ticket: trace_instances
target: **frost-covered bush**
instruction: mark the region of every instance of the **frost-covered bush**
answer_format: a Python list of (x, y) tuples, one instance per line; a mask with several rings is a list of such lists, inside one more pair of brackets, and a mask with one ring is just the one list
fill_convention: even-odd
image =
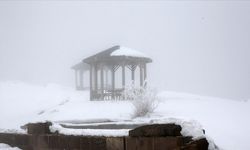
[(130, 86), (125, 88), (124, 96), (126, 100), (131, 100), (131, 102), (134, 107), (134, 111), (132, 115), (133, 118), (146, 116), (154, 112), (154, 111), (157, 107), (158, 103), (157, 91), (154, 89), (147, 87), (141, 87), (137, 88), (133, 85)]

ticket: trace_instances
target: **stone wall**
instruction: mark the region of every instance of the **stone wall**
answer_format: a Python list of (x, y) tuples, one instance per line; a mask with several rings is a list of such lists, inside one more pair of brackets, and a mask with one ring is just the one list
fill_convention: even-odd
[[(18, 134), (4, 133), (0, 133), (0, 143), (4, 143), (8, 144), (12, 146), (18, 147), (24, 150), (64, 150), (62, 149), (71, 150), (208, 150), (208, 144), (206, 139), (202, 139), (197, 141), (193, 141), (190, 137), (186, 137), (180, 136), (177, 131), (170, 131), (170, 128), (167, 129), (166, 127), (171, 127), (171, 130), (179, 130), (179, 126), (175, 127), (172, 125), (167, 125), (163, 126), (155, 125), (157, 126), (152, 125), (144, 127), (140, 127), (131, 131), (130, 136), (126, 137), (104, 137), (82, 136), (75, 136), (56, 134), (52, 134), (48, 129), (49, 124), (32, 124), (28, 125), (28, 134)], [(166, 136), (162, 134), (165, 133), (163, 132), (170, 134)], [(171, 137), (171, 134), (171, 133), (176, 135)], [(156, 133), (162, 136), (155, 135)]]

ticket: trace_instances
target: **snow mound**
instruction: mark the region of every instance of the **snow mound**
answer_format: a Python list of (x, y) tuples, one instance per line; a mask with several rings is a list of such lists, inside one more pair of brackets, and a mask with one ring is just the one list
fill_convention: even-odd
[(148, 57), (147, 55), (143, 53), (129, 48), (123, 47), (118, 47), (120, 48), (116, 50), (109, 55), (112, 56), (124, 56), (139, 57)]
[(9, 145), (2, 143), (0, 143), (0, 150), (22, 150), (16, 147), (10, 147)]
[(173, 123), (182, 127), (181, 134), (184, 136), (191, 136), (193, 140), (198, 140), (204, 138), (206, 138), (208, 140), (209, 144), (209, 150), (216, 150), (218, 149), (213, 140), (208, 136), (204, 134), (204, 130), (201, 124), (199, 123), (195, 120), (188, 120), (190, 121), (180, 119), (172, 118), (168, 118), (164, 119), (158, 119), (150, 121), (150, 122), (155, 123)]
[(26, 130), (18, 129), (1, 129), (0, 127), (0, 133), (9, 133), (22, 134), (26, 134), (27, 133)]
[(51, 132), (57, 132), (61, 134), (69, 135), (73, 135), (90, 136), (97, 136), (114, 137), (118, 137), (127, 136), (128, 134), (129, 129), (75, 129), (63, 128), (61, 125), (57, 124), (53, 124), (50, 128)]

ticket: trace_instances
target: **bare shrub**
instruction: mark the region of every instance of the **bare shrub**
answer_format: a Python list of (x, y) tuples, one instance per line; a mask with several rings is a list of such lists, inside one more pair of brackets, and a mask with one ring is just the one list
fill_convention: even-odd
[(135, 87), (133, 84), (125, 89), (124, 95), (125, 99), (130, 100), (134, 107), (134, 111), (132, 115), (133, 118), (139, 117), (143, 117), (149, 115), (154, 112), (155, 109), (157, 108), (159, 100), (158, 99), (156, 90), (148, 87), (144, 87), (136, 88)]

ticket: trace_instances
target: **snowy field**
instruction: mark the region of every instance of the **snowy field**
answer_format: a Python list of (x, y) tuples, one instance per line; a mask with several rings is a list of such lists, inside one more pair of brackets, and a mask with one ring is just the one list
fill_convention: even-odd
[[(131, 120), (131, 115), (133, 111), (133, 107), (131, 103), (127, 101), (89, 101), (89, 96), (87, 91), (76, 91), (70, 88), (52, 84), (45, 86), (40, 86), (28, 84), (20, 82), (0, 82), (0, 132), (6, 129), (13, 131), (12, 129), (19, 129), (20, 126), (30, 122), (49, 120), (54, 121), (69, 121), (80, 122), (83, 120), (103, 119), (116, 120)], [(171, 118), (175, 118), (187, 120), (196, 121), (200, 123), (206, 131), (206, 135), (212, 138), (219, 147), (226, 150), (246, 150), (250, 149), (250, 145), (249, 141), (250, 137), (250, 121), (249, 117), (250, 113), (250, 101), (238, 101), (209, 97), (199, 96), (190, 94), (165, 91), (159, 92), (160, 101), (155, 113), (151, 115), (149, 119), (155, 119), (162, 120)], [(136, 121), (144, 120), (149, 118), (139, 118), (133, 120)]]
[(10, 147), (9, 145), (2, 143), (0, 143), (0, 150), (21, 150), (19, 148), (15, 147)]

